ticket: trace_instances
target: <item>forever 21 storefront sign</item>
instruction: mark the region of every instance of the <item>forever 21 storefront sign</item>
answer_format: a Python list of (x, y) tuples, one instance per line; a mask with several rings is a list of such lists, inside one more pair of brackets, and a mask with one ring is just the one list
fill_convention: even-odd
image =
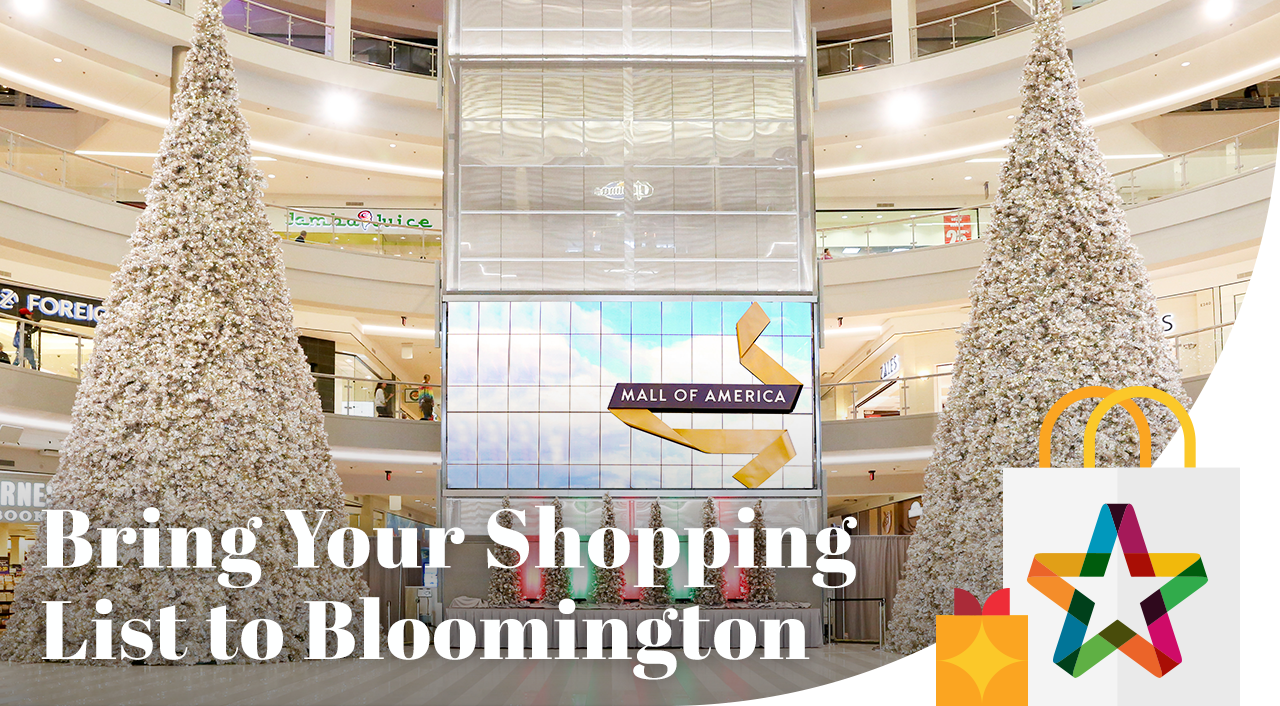
[(18, 314), (19, 310), (25, 308), (33, 312), (39, 312), (45, 320), (95, 327), (103, 311), (103, 302), (99, 299), (49, 290), (39, 289), (14, 283), (0, 282), (0, 312), (13, 316)]
[(0, 473), (0, 521), (9, 522), (37, 522), (42, 520), (46, 505), (46, 486), (49, 476), (20, 473)]

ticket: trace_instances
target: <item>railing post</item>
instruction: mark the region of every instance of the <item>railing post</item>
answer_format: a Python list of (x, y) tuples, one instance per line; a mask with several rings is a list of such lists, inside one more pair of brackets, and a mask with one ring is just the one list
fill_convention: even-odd
[(916, 52), (915, 28), (917, 20), (916, 0), (891, 0), (891, 33), (892, 59), (894, 64), (908, 63), (916, 57)]
[(957, 47), (956, 28), (956, 23), (955, 18), (950, 18), (951, 42), (951, 48), (953, 49)]
[(917, 242), (916, 233), (916, 223), (913, 219), (910, 223), (911, 239), (911, 248), (915, 250)]
[(292, 47), (293, 45), (293, 17), (290, 15), (286, 15), (286, 19), (287, 23), (286, 28), (286, 45)]
[(1238, 135), (1233, 139), (1235, 156), (1235, 170), (1238, 175), (1243, 169), (1243, 163), (1241, 151), (1241, 143), (1240, 138)]
[(67, 151), (61, 151), (61, 167), (60, 184), (63, 188), (67, 188), (68, 155)]
[(251, 3), (245, 0), (244, 4), (245, 18), (245, 30), (246, 34), (251, 34), (250, 27), (250, 23)]
[(11, 133), (7, 133), (6, 136), (7, 141), (6, 158), (6, 167), (10, 169), (14, 169), (15, 158), (16, 136)]
[(1189, 185), (1189, 176), (1187, 168), (1187, 157), (1184, 153), (1180, 159), (1181, 181), (1181, 188), (1186, 189)]

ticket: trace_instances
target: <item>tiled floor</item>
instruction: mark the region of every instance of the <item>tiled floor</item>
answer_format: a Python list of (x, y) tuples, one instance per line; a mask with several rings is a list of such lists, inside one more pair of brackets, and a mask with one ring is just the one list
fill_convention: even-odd
[(687, 660), (677, 651), (678, 671), (666, 680), (648, 681), (633, 677), (634, 657), (626, 660), (483, 660), (476, 657), (451, 663), (433, 654), (416, 662), (344, 660), (340, 662), (241, 666), (98, 668), (58, 664), (36, 665), (0, 664), (0, 704), (151, 704), (167, 706), (194, 704), (430, 704), (529, 706), (551, 705), (672, 706), (746, 700), (805, 689), (863, 673), (898, 658), (864, 645), (832, 645), (806, 651), (807, 660), (726, 660), (713, 655), (702, 661)]

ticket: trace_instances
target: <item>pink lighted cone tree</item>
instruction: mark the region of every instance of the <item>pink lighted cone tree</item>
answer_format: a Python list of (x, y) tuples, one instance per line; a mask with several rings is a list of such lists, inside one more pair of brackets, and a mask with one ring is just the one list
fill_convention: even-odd
[[(46, 533), (42, 525), (0, 651), (3, 659), (38, 662), (45, 657), (45, 601), (69, 601), (64, 607), (65, 655), (87, 640), (93, 657), (95, 602), (108, 598), (116, 626), (131, 618), (158, 621), (160, 609), (176, 605), (182, 663), (210, 662), (209, 617), (211, 609), (226, 605), (232, 636), (249, 620), (264, 618), (279, 622), (285, 635), (279, 661), (305, 658), (307, 600), (339, 601), (355, 609), (367, 590), (359, 570), (334, 568), (319, 545), (317, 569), (295, 569), (296, 543), (283, 511), (306, 510), (311, 523), (325, 510), (318, 537), (327, 538), (346, 517), (341, 485), (330, 455), (320, 401), (297, 337), (280, 246), (261, 203), (261, 174), (251, 161), (248, 126), (240, 112), (238, 90), (227, 49), (219, 2), (204, 0), (195, 23), (195, 34), (154, 169), (155, 173), (128, 252), (115, 276), (74, 406), (71, 429), (49, 490), (48, 508), (83, 511), (90, 519), (94, 560), (72, 570), (46, 568)], [(207, 528), (214, 538), (210, 568), (143, 568), (141, 545), (122, 545), (121, 568), (98, 568), (99, 527), (160, 527), (162, 564), (170, 563), (169, 528)], [(251, 588), (226, 588), (219, 583), (222, 531), (248, 525), (255, 516), (263, 521), (251, 556), (261, 565), (261, 579)], [(159, 521), (146, 522), (144, 509), (158, 508)], [(246, 574), (229, 574), (232, 584), (245, 585)], [(165, 663), (157, 647), (146, 663)], [(129, 658), (101, 662), (128, 666)], [(251, 661), (241, 653), (234, 662)]]

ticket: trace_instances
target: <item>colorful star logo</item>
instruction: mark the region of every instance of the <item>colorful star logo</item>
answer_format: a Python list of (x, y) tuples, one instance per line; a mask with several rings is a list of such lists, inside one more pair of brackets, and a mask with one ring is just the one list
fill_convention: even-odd
[[(1067, 612), (1052, 661), (1074, 677), (1079, 677), (1118, 649), (1155, 676), (1162, 677), (1183, 661), (1168, 612), (1208, 582), (1200, 554), (1185, 553), (1148, 553), (1134, 508), (1127, 504), (1107, 504), (1102, 507), (1086, 553), (1039, 553), (1035, 555), (1028, 578), (1031, 585)], [(1117, 540), (1121, 546), (1131, 577), (1173, 577), (1140, 603), (1151, 642), (1117, 620), (1085, 642), (1085, 636), (1095, 603), (1065, 581), (1062, 577), (1103, 577)]]

